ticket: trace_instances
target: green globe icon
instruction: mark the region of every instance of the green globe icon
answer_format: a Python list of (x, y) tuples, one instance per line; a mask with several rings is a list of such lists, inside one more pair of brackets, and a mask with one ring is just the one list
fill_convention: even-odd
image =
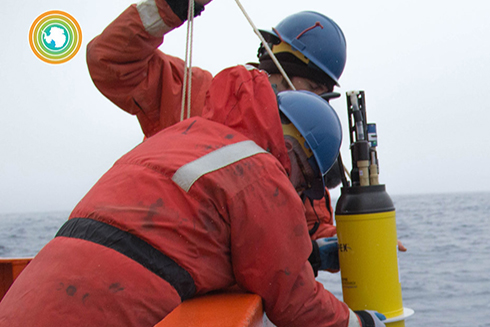
[(41, 60), (50, 64), (59, 64), (64, 63), (72, 59), (77, 53), (81, 46), (82, 35), (80, 26), (73, 16), (65, 12), (57, 10), (52, 10), (39, 15), (33, 22), (29, 31), (29, 44), (34, 54)]

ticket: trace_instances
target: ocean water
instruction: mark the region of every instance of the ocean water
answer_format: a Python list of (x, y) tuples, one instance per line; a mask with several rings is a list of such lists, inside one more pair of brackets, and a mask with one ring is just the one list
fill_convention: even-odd
[[(490, 193), (469, 193), (463, 194), (412, 195), (402, 196), (392, 196), (396, 209), (398, 237), (409, 250), (404, 253), (399, 253), (399, 266), (404, 306), (415, 310), (415, 314), (407, 319), (405, 325), (409, 327), (432, 326), (453, 326), (490, 327)], [(46, 213), (0, 214), (0, 257), (26, 257), (35, 255), (56, 233), (70, 212), (50, 212)], [(336, 296), (342, 300), (340, 274), (320, 273), (318, 279)]]

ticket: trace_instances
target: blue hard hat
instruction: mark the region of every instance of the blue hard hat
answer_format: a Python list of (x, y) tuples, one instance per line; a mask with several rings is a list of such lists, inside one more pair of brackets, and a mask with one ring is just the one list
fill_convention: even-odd
[[(335, 111), (329, 104), (329, 103), (316, 94), (306, 91), (286, 91), (278, 93), (278, 105), (281, 113), (285, 115), (298, 131), (305, 140), (305, 147), (309, 149), (313, 152), (314, 162), (318, 167), (319, 171), (322, 176), (326, 174), (335, 162), (338, 156), (342, 139), (342, 130), (340, 121)], [(317, 195), (311, 198), (322, 198), (325, 188), (324, 180), (321, 177), (321, 184), (316, 191)], [(322, 196), (318, 196), (320, 191)]]
[(298, 51), (308, 59), (307, 65), (320, 70), (327, 75), (338, 85), (338, 81), (344, 69), (346, 61), (346, 41), (343, 33), (339, 26), (331, 19), (319, 13), (311, 11), (305, 11), (291, 15), (284, 19), (271, 31), (260, 30), (267, 42), (278, 44), (282, 41), (290, 45), (293, 51)]

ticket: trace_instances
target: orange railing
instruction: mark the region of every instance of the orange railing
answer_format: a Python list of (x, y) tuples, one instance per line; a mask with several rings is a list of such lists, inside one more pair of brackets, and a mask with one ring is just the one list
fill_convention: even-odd
[(27, 265), (33, 258), (0, 258), (0, 300), (1, 300), (13, 282)]
[(185, 301), (175, 309), (154, 327), (193, 327), (197, 326), (202, 327), (255, 327), (264, 326), (262, 302), (260, 296), (254, 294), (238, 293), (224, 293), (218, 294), (208, 295), (191, 299)]

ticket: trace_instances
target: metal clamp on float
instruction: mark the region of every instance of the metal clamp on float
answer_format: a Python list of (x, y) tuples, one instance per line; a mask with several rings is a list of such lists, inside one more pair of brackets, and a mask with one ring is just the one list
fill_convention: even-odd
[[(413, 310), (403, 307), (398, 265), (398, 252), (395, 210), (393, 203), (385, 188), (378, 180), (379, 166), (376, 148), (377, 144), (376, 124), (366, 124), (366, 113), (364, 91), (352, 91), (346, 93), (349, 121), (351, 160), (352, 158), (351, 185), (343, 175), (342, 182), (341, 195), (337, 203), (335, 214), (339, 247), (339, 258), (344, 302), (353, 310), (374, 310), (386, 315), (385, 325), (392, 327), (405, 327), (404, 319), (413, 314)], [(343, 172), (345, 170), (339, 156), (339, 163)]]

